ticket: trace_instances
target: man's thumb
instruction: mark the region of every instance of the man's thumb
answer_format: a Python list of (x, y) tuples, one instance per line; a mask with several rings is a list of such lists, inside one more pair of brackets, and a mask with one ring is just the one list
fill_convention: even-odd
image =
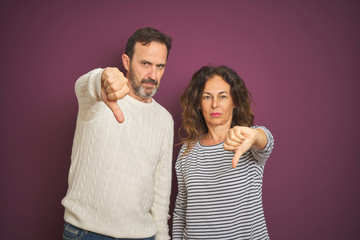
[(113, 113), (117, 121), (120, 123), (124, 122), (124, 116), (122, 111), (119, 106), (118, 107), (117, 101), (112, 101), (108, 99), (106, 94), (105, 91), (104, 87), (102, 85), (101, 92), (101, 97), (103, 101), (110, 109)]
[(119, 123), (123, 123), (124, 121), (124, 116), (122, 111), (118, 105), (116, 101), (107, 101), (106, 104), (111, 110), (113, 113), (116, 119)]

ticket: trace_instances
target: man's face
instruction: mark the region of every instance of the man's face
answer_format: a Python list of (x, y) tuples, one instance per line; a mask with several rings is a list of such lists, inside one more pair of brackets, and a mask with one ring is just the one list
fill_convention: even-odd
[(152, 42), (147, 45), (143, 45), (139, 42), (135, 44), (134, 53), (132, 60), (130, 60), (128, 72), (128, 78), (131, 86), (130, 95), (134, 92), (133, 98), (134, 97), (141, 101), (145, 101), (150, 99), (157, 91), (162, 77), (164, 73), (166, 63), (167, 53), (167, 49), (165, 44), (156, 42)]

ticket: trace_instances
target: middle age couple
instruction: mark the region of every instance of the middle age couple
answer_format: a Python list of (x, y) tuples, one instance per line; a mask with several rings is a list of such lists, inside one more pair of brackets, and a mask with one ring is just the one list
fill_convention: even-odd
[[(75, 85), (76, 94), (79, 104), (79, 109), (71, 162), (68, 191), (62, 202), (65, 208), (65, 222), (63, 239), (169, 239), (168, 226), (172, 170), (172, 155), (174, 131), (172, 116), (152, 98), (158, 89), (164, 72), (171, 45), (171, 38), (153, 28), (143, 28), (138, 30), (130, 37), (126, 46), (126, 53), (122, 55), (122, 62), (127, 72), (126, 76), (116, 68), (95, 69), (79, 78)], [(181, 98), (183, 128), (187, 135), (181, 139), (183, 145), (177, 159), (176, 170), (178, 181), (178, 193), (173, 218), (173, 239), (269, 239), (262, 208), (261, 191), (263, 167), (273, 148), (272, 134), (264, 127), (254, 126), (254, 116), (250, 106), (251, 98), (245, 84), (235, 71), (225, 66), (204, 66), (195, 73)]]

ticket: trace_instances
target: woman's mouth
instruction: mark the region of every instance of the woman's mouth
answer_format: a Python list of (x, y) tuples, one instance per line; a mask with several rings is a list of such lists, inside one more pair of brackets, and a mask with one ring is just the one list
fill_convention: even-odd
[(211, 113), (211, 116), (214, 117), (220, 117), (221, 115), (221, 113)]

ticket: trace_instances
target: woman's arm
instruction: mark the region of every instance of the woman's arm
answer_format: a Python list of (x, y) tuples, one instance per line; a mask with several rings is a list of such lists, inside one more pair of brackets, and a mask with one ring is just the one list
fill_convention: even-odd
[(267, 144), (268, 140), (264, 130), (260, 128), (252, 128), (240, 126), (235, 126), (229, 130), (224, 142), (224, 149), (232, 151), (236, 151), (232, 162), (233, 169), (236, 167), (240, 159), (241, 155), (248, 151), (251, 147), (255, 149), (263, 149)]

